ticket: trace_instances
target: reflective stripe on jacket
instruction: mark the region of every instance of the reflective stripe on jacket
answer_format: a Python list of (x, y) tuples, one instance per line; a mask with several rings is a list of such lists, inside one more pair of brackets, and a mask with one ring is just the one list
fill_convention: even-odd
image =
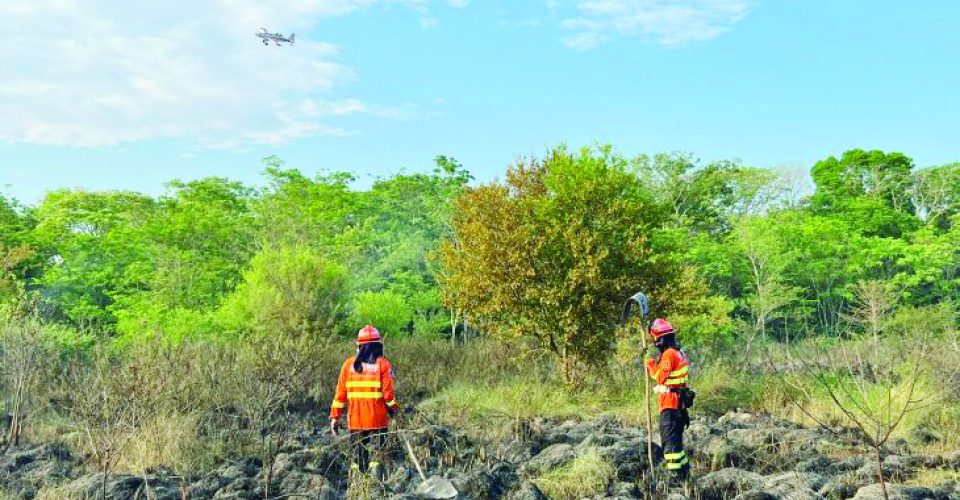
[(679, 394), (669, 391), (670, 388), (681, 388), (686, 387), (690, 364), (685, 353), (679, 349), (671, 347), (661, 354), (659, 363), (648, 357), (646, 361), (646, 367), (649, 375), (654, 379), (660, 390), (655, 390), (658, 394), (658, 404), (661, 411), (668, 409), (680, 409)]
[(330, 418), (339, 419), (345, 408), (347, 412), (347, 425), (349, 430), (363, 430), (382, 429), (388, 427), (389, 417), (388, 407), (393, 410), (398, 407), (394, 393), (394, 379), (391, 365), (385, 357), (379, 357), (375, 363), (363, 363), (360, 372), (353, 371), (354, 356), (345, 361), (341, 369), (334, 399), (331, 406)]

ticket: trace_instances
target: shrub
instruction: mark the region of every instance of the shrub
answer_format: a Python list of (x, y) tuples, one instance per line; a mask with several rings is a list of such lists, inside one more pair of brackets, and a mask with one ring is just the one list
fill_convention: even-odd
[(167, 467), (182, 474), (190, 473), (198, 462), (202, 461), (203, 451), (199, 449), (199, 414), (195, 412), (188, 413), (162, 413), (145, 420), (138, 427), (130, 430), (129, 444), (124, 448), (117, 461), (116, 470), (134, 474), (143, 474), (162, 467)]
[(8, 316), (0, 316), (0, 389), (4, 411), (10, 415), (9, 428), (2, 430), (6, 433), (0, 440), (9, 446), (18, 444), (25, 425), (46, 409), (46, 401), (58, 385), (53, 381), (57, 375), (58, 363), (57, 336), (63, 329), (46, 325), (33, 316), (19, 317)]
[(398, 335), (402, 332), (409, 332), (408, 326), (414, 317), (413, 308), (409, 306), (403, 296), (395, 292), (390, 291), (370, 292), (357, 293), (353, 299), (353, 310), (352, 314), (353, 324), (358, 328), (368, 324), (376, 326), (381, 333), (387, 335)]
[(258, 333), (292, 335), (332, 335), (337, 325), (337, 320), (341, 318), (345, 295), (346, 269), (341, 265), (330, 261), (307, 248), (298, 246), (277, 249), (265, 248), (253, 257), (249, 268), (243, 275), (244, 280), (233, 294), (228, 297), (219, 312), (220, 323), (229, 330), (238, 333)]
[(76, 359), (66, 374), (67, 390), (66, 409), (77, 424), (78, 433), (86, 438), (82, 440), (84, 454), (90, 457), (98, 471), (102, 473), (101, 496), (106, 497), (107, 483), (133, 437), (132, 431), (147, 417), (149, 405), (146, 401), (157, 395), (151, 390), (157, 385), (141, 383), (148, 381), (139, 377), (137, 372), (124, 365), (122, 360), (111, 355), (106, 348), (98, 348), (88, 363)]
[(216, 315), (211, 311), (197, 310), (180, 307), (170, 308), (163, 305), (145, 300), (131, 301), (128, 306), (118, 310), (115, 315), (118, 321), (116, 327), (118, 335), (117, 342), (122, 345), (133, 341), (140, 337), (155, 335), (159, 335), (168, 340), (175, 342), (181, 342), (189, 338), (207, 337), (214, 336), (219, 331), (216, 324)]

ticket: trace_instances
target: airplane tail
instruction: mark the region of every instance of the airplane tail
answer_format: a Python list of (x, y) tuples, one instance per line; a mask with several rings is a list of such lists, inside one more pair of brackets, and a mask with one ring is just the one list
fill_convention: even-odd
[(291, 44), (294, 44), (295, 38), (295, 33), (291, 33), (291, 34), (289, 38)]

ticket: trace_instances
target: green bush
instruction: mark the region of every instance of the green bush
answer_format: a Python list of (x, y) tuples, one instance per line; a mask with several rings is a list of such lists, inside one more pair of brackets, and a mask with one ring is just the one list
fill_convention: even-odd
[(220, 330), (217, 326), (215, 313), (211, 311), (189, 309), (181, 307), (168, 308), (160, 304), (146, 301), (139, 301), (117, 311), (117, 335), (116, 342), (121, 345), (133, 342), (139, 339), (156, 335), (173, 342), (181, 342), (187, 339), (194, 338), (210, 337), (216, 335)]
[(342, 316), (345, 299), (346, 270), (344, 266), (330, 261), (308, 248), (300, 246), (282, 248), (265, 248), (253, 257), (249, 268), (243, 275), (244, 280), (226, 300), (218, 312), (218, 321), (228, 332), (299, 335), (312, 334), (333, 335)]
[(408, 327), (414, 318), (414, 313), (413, 309), (400, 294), (390, 291), (371, 292), (361, 292), (354, 295), (352, 305), (352, 322), (358, 328), (368, 324), (373, 325), (383, 334), (395, 336), (409, 331)]

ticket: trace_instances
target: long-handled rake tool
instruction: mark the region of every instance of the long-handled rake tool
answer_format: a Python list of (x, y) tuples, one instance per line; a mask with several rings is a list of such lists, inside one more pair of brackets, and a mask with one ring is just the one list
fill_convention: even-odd
[(397, 434), (403, 442), (408, 456), (415, 466), (418, 473), (420, 477), (423, 482), (427, 481), (427, 479), (409, 441), (406, 437), (402, 431)]
[[(418, 459), (415, 454), (411, 445), (405, 434), (410, 430), (400, 428), (384, 433), (386, 435), (394, 434), (402, 441), (407, 456), (414, 465), (421, 479), (421, 482), (426, 482), (428, 478), (426, 476)], [(349, 447), (349, 434), (341, 435), (337, 432), (332, 432), (332, 445), (338, 448), (346, 444)], [(345, 455), (349, 456), (350, 451), (340, 451)]]
[[(638, 292), (632, 296), (625, 302), (620, 323), (621, 327), (627, 326), (634, 311), (633, 310), (635, 305), (639, 308), (641, 331), (640, 335), (642, 340), (643, 351), (646, 352), (648, 346), (647, 341), (646, 329), (647, 317), (649, 313), (649, 304), (647, 296), (642, 292)], [(643, 374), (644, 384), (644, 406), (646, 413), (647, 441), (647, 454), (649, 469), (650, 484), (655, 484), (655, 469), (653, 457), (653, 446), (652, 442), (653, 430), (652, 417), (650, 407), (650, 377), (645, 373)]]

